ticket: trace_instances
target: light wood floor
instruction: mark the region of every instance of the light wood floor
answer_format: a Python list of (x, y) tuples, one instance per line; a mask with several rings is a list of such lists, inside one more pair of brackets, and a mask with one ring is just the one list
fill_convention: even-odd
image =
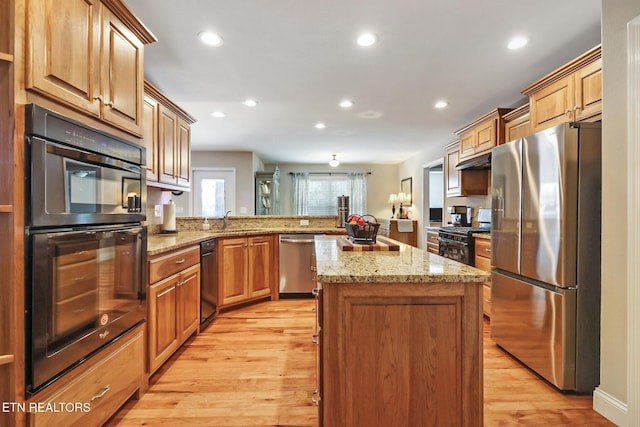
[[(137, 401), (131, 400), (109, 421), (109, 426), (317, 426), (316, 407), (311, 404), (311, 393), (315, 386), (316, 347), (311, 342), (315, 317), (313, 300), (282, 300), (262, 303), (223, 314), (206, 330), (190, 340), (151, 378), (149, 390)], [(535, 426), (613, 426), (608, 421), (591, 409), (592, 397), (560, 393), (495, 345), (489, 337), (488, 324), (485, 318), (484, 345), (484, 417), (486, 426), (514, 425)]]

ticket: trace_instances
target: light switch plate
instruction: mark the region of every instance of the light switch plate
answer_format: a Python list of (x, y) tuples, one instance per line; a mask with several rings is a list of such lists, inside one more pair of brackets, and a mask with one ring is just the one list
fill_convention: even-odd
[(303, 226), (308, 226), (309, 224), (309, 220), (307, 219), (300, 219), (300, 225)]

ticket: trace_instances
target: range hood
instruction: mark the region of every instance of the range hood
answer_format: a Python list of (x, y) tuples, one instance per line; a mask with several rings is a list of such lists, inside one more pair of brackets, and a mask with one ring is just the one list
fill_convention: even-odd
[(455, 168), (456, 170), (475, 169), (490, 169), (491, 165), (491, 153), (487, 153), (476, 157), (465, 160), (457, 164)]

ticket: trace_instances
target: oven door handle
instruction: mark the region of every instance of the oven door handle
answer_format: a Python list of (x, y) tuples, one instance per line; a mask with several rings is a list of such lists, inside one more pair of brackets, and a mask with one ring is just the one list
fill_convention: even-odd
[(449, 244), (453, 246), (465, 246), (463, 247), (469, 246), (469, 243), (453, 240), (440, 237), (438, 239), (440, 243), (444, 243)]

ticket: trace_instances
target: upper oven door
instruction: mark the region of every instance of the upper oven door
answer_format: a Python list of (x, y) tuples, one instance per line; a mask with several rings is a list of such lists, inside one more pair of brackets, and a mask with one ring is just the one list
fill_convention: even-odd
[(145, 219), (144, 211), (146, 194), (144, 178), (140, 166), (117, 159), (45, 140), (39, 137), (33, 136), (28, 139), (30, 155), (30, 169), (27, 175), (28, 180), (27, 189), (30, 202), (27, 221), (29, 226), (34, 227), (111, 224), (140, 222)]

